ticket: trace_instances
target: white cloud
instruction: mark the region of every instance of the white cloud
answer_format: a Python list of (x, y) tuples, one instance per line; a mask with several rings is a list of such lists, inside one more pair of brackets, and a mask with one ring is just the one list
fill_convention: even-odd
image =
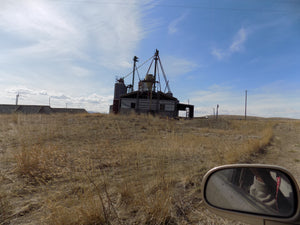
[(65, 100), (69, 100), (72, 99), (64, 94), (51, 94), (49, 97), (53, 99)]
[(43, 90), (35, 90), (22, 86), (18, 86), (20, 87), (14, 87), (6, 89), (5, 91), (10, 94), (17, 94), (19, 93), (21, 95), (47, 95), (47, 91)]
[[(11, 104), (15, 103), (16, 96), (19, 92), (19, 104), (32, 105), (48, 105), (50, 100), (51, 107), (66, 107), (66, 104), (70, 108), (84, 108), (89, 111), (101, 112), (108, 113), (109, 106), (112, 102), (113, 96), (111, 95), (100, 95), (95, 93), (84, 95), (79, 96), (69, 95), (68, 94), (59, 92), (28, 88), (24, 86), (20, 86), (16, 87), (9, 88), (5, 90), (0, 91), (0, 99), (1, 103)], [(8, 100), (5, 101), (1, 100), (4, 98)]]
[(78, 77), (87, 77), (91, 75), (91, 71), (85, 68), (84, 68), (77, 66), (72, 66), (71, 64), (70, 72), (74, 75)]
[(179, 23), (183, 21), (185, 18), (187, 14), (188, 13), (182, 13), (184, 14), (180, 14), (182, 15), (172, 21), (168, 26), (168, 32), (169, 34), (173, 34), (177, 32), (178, 32), (178, 27)]
[(220, 60), (221, 60), (232, 55), (233, 53), (240, 52), (244, 49), (244, 43), (246, 42), (248, 34), (248, 31), (244, 28), (242, 27), (236, 34), (232, 42), (228, 48), (224, 49), (219, 49), (214, 47), (211, 52), (211, 54)]
[(67, 18), (63, 10), (61, 10), (56, 7), (49, 1), (40, 0), (40, 1), (25, 0), (16, 2), (17, 1), (4, 0), (4, 7), (1, 7), (0, 12), (1, 17), (0, 28), (2, 30), (7, 34), (11, 35), (17, 39), (23, 41), (23, 46), (12, 48), (8, 51), (10, 58), (19, 57), (27, 57), (23, 60), (34, 57), (34, 58), (49, 57), (49, 56), (56, 57), (60, 55), (79, 55), (80, 44), (77, 40), (82, 38), (83, 34), (70, 19)]
[[(123, 71), (132, 67), (131, 59), (140, 42), (148, 32), (148, 28), (145, 24), (144, 17), (154, 4), (153, 0), (130, 0), (125, 4), (93, 1), (87, 3), (83, 1), (71, 1), (65, 2), (46, 0), (21, 0), (17, 1), (11, 0), (1, 0), (0, 15), (1, 48), (0, 59), (1, 66), (0, 77), (1, 82), (0, 89), (0, 103), (14, 103), (17, 92), (20, 92), (20, 104), (48, 104), (50, 96), (53, 104), (64, 107), (66, 100), (75, 107), (81, 106), (94, 111), (108, 111), (108, 105), (112, 102), (113, 84), (116, 71)], [(151, 26), (151, 19), (145, 23)]]
[(0, 24), (3, 29), (9, 32), (20, 34), (27, 37), (31, 39), (36, 39), (36, 36), (42, 36), (46, 39), (50, 39), (54, 37), (61, 37), (73, 30), (59, 14), (52, 8), (50, 3), (46, 1), (35, 1), (25, 0), (16, 2), (11, 0), (5, 0), (1, 2), (1, 7), (0, 11), (1, 19)]
[(77, 97), (71, 96), (67, 96), (63, 94), (62, 94), (60, 99), (51, 96), (51, 99), (56, 99), (52, 101), (51, 102), (51, 106), (54, 107), (64, 107), (66, 103), (67, 104), (69, 108), (84, 108), (88, 111), (90, 111), (106, 113), (109, 111), (109, 105), (111, 105), (113, 100), (113, 96), (112, 95), (102, 96), (95, 93), (89, 95)]

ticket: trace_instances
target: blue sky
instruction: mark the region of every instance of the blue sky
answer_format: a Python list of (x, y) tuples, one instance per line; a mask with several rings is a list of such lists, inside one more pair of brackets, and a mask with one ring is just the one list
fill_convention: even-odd
[[(113, 89), (116, 76), (120, 77), (129, 73), (132, 68), (132, 59), (135, 54), (140, 58), (140, 64), (153, 55), (156, 48), (160, 50), (160, 56), (173, 93), (181, 102), (194, 104), (196, 116), (211, 114), (218, 103), (220, 114), (244, 114), (244, 93), (248, 89), (248, 115), (271, 117), (285, 117), (300, 118), (300, 0), (189, 0), (185, 1), (167, 0), (128, 0), (124, 1), (114, 0), (1, 0), (0, 7), (0, 104), (15, 104), (16, 93), (20, 93), (19, 104), (49, 104), (49, 98), (52, 107), (83, 107), (90, 111), (107, 112), (113, 98)], [(143, 77), (146, 71), (143, 66), (138, 73)], [(128, 78), (125, 82), (130, 83), (132, 78)]]

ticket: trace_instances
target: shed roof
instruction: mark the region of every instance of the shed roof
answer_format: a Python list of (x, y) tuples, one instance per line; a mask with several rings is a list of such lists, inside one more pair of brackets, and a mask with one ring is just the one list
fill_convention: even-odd
[(84, 109), (74, 108), (51, 108), (50, 106), (36, 105), (14, 105), (4, 104), (0, 104), (0, 114), (22, 113), (27, 114), (34, 114), (41, 113), (45, 114), (56, 113), (86, 113), (88, 112)]
[(84, 109), (76, 108), (52, 108), (53, 112), (56, 113), (86, 113), (88, 112)]
[(18, 107), (18, 105), (12, 105), (2, 104), (4, 105), (0, 105), (0, 113), (3, 114), (10, 114), (16, 112), (16, 111)]
[(19, 112), (27, 114), (35, 114), (40, 113), (41, 110), (43, 106), (31, 105), (21, 105), (17, 108), (16, 112)]

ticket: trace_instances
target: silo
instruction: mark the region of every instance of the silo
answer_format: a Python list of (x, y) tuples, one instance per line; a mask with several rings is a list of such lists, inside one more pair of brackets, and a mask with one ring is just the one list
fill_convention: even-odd
[(127, 93), (127, 88), (125, 84), (124, 85), (124, 80), (125, 79), (121, 78), (120, 79), (119, 78), (115, 84), (114, 95), (114, 97), (112, 109), (114, 113), (118, 113), (119, 112), (120, 102), (120, 97), (125, 94)]
[(153, 74), (148, 74), (145, 76), (145, 80), (144, 82), (148, 91), (149, 91), (151, 90), (153, 85), (155, 81)]
[(114, 96), (114, 100), (119, 100), (121, 95), (126, 94), (127, 92), (127, 88), (125, 84), (124, 83), (124, 79), (120, 78), (122, 79), (117, 80), (116, 84), (115, 82)]
[(155, 82), (154, 77), (152, 74), (147, 74), (145, 77), (145, 79), (139, 82), (139, 91), (151, 91), (152, 88), (154, 83)]

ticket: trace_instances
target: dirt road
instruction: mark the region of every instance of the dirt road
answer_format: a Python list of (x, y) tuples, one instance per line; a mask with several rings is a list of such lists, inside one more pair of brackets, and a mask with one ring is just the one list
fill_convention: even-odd
[(294, 120), (288, 121), (280, 122), (275, 126), (274, 131), (274, 137), (271, 145), (267, 147), (266, 152), (263, 156), (261, 156), (254, 161), (254, 163), (258, 163), (271, 164), (281, 166), (289, 170), (293, 174), (297, 181), (300, 186), (300, 123)]

